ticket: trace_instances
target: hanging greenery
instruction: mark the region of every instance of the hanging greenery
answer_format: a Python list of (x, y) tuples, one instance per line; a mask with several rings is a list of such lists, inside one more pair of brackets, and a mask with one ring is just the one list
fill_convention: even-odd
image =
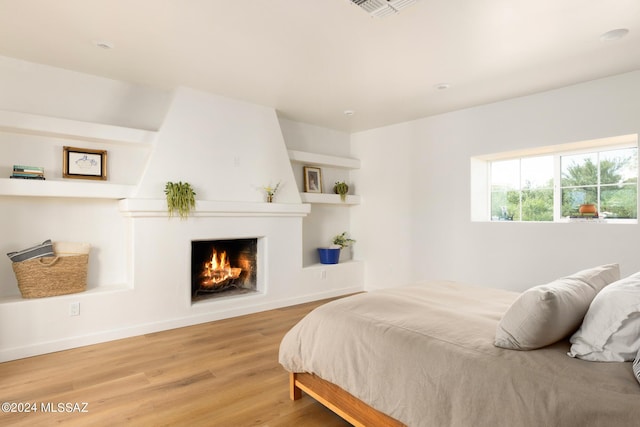
[(168, 182), (165, 187), (165, 192), (167, 203), (167, 207), (170, 218), (177, 212), (181, 219), (186, 219), (195, 207), (195, 192), (189, 183), (184, 183), (180, 182), (176, 183)]

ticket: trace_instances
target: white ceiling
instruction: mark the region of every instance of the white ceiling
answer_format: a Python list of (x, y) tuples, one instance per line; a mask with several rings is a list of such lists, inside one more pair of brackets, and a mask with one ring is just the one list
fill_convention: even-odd
[[(640, 0), (422, 0), (391, 17), (373, 18), (347, 0), (0, 0), (0, 55), (7, 56), (164, 89), (183, 85), (276, 108), (285, 117), (334, 129), (358, 131), (542, 91), (620, 73), (640, 69)], [(598, 38), (603, 32), (618, 28), (629, 28), (629, 34), (621, 40), (604, 42)], [(100, 49), (93, 44), (98, 40), (113, 43), (113, 50)], [(433, 86), (445, 82), (452, 86), (446, 90), (438, 90)], [(349, 117), (342, 113), (349, 109), (356, 113)]]

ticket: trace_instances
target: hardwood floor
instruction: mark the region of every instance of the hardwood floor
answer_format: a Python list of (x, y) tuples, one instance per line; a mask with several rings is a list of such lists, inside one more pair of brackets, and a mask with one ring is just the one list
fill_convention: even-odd
[(280, 341), (286, 331), (308, 312), (326, 300), (260, 313), (69, 350), (0, 364), (0, 402), (36, 404), (37, 412), (25, 413), (0, 412), (0, 426), (49, 426), (59, 424), (67, 426), (231, 426), (310, 426), (350, 426), (346, 422), (307, 396), (295, 402), (288, 400), (288, 375), (277, 361)]

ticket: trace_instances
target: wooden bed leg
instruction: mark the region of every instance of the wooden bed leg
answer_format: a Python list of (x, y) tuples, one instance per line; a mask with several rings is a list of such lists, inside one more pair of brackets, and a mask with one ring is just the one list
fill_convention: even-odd
[(290, 379), (289, 385), (290, 399), (293, 400), (297, 400), (301, 398), (302, 397), (302, 393), (301, 389), (297, 387), (296, 382), (296, 374), (291, 372), (289, 375), (289, 379)]
[(406, 427), (405, 425), (385, 414), (371, 407), (336, 385), (320, 378), (313, 374), (305, 373), (290, 373), (290, 398), (293, 400), (301, 399), (303, 392), (337, 414), (355, 427), (379, 426), (392, 427)]

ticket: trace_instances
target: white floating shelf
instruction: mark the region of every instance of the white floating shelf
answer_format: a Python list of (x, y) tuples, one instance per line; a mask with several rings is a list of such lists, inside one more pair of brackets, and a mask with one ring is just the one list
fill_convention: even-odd
[(42, 197), (83, 198), (118, 199), (128, 198), (136, 187), (132, 185), (124, 185), (108, 183), (97, 181), (86, 181), (66, 180), (62, 181), (54, 180), (35, 180), (0, 178), (0, 196), (19, 196)]
[(288, 150), (289, 159), (292, 161), (302, 163), (313, 166), (320, 166), (335, 167), (353, 169), (360, 169), (360, 160), (352, 158), (326, 155), (293, 150)]
[(124, 143), (129, 144), (150, 144), (156, 140), (157, 132), (153, 131), (87, 122), (9, 111), (0, 110), (0, 130), (2, 131), (80, 140), (84, 141)]
[(360, 204), (361, 199), (359, 195), (347, 195), (346, 200), (343, 202), (338, 194), (314, 193), (308, 193), (304, 192), (300, 194), (301, 198), (304, 203), (325, 204), (348, 205), (355, 205)]

